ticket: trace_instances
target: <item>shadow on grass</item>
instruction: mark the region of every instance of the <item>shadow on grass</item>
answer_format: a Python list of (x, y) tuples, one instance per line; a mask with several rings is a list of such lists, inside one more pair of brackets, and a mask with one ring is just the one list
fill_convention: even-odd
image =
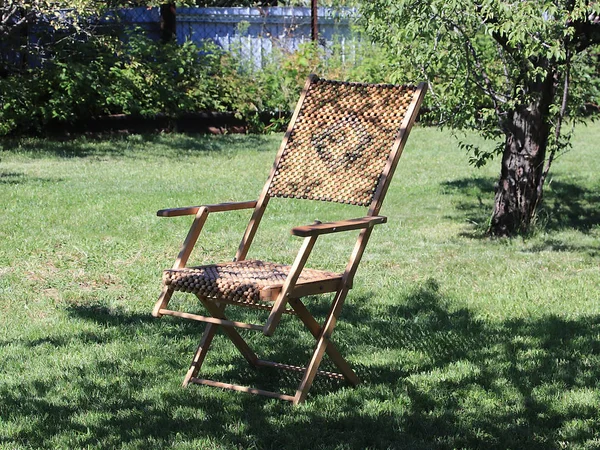
[(539, 214), (545, 229), (552, 231), (570, 228), (586, 233), (592, 228), (600, 225), (600, 189), (590, 189), (579, 184), (557, 181), (553, 181), (550, 185), (546, 187), (544, 195), (544, 203)]
[(35, 183), (40, 184), (60, 182), (63, 179), (55, 178), (50, 178), (30, 177), (24, 173), (18, 172), (0, 172), (0, 185), (21, 185), (27, 183)]
[(597, 241), (588, 245), (568, 244), (559, 239), (553, 238), (548, 238), (534, 245), (526, 251), (534, 253), (543, 251), (564, 252), (568, 252), (586, 254), (592, 258), (600, 258), (600, 242)]
[[(544, 449), (597, 444), (600, 366), (600, 316), (569, 320), (551, 316), (533, 320), (510, 320), (496, 323), (477, 320), (469, 310), (452, 308), (433, 280), (407, 293), (399, 294), (393, 305), (373, 304), (373, 298), (350, 298), (334, 337), (341, 351), (349, 357), (364, 383), (355, 389), (318, 382), (303, 407), (249, 395), (196, 386), (184, 389), (179, 386), (203, 327), (192, 323), (113, 311), (100, 307), (71, 307), (68, 316), (82, 328), (93, 328), (100, 337), (90, 338), (89, 331), (73, 333), (64, 339), (37, 343), (47, 353), (34, 363), (43, 365), (62, 357), (64, 363), (53, 362), (54, 372), (29, 373), (18, 389), (0, 388), (0, 415), (6, 423), (15, 423), (14, 433), (0, 435), (5, 444), (19, 443), (34, 447), (57, 446), (139, 447), (177, 445), (200, 448), (211, 445), (232, 448), (517, 448)], [(226, 340), (217, 335), (214, 352), (203, 371), (219, 380), (238, 379), (244, 383), (282, 381), (268, 370), (262, 378), (240, 358), (234, 356)], [(259, 354), (288, 361), (305, 359), (310, 341), (288, 320), (267, 348), (258, 334), (250, 335), (250, 343)], [(69, 353), (87, 351), (87, 362), (69, 365)]]
[[(585, 233), (600, 225), (600, 194), (598, 189), (590, 189), (577, 183), (554, 181), (544, 190), (544, 202), (538, 212), (538, 228), (545, 231), (559, 231), (567, 229), (573, 229)], [(493, 201), (495, 186), (495, 180), (491, 178), (465, 178), (443, 183), (441, 189), (455, 197), (456, 215), (449, 217), (454, 220), (466, 221), (475, 225), (476, 232), (474, 236), (482, 236), (486, 229), (493, 206)]]
[(42, 157), (54, 156), (61, 158), (108, 157), (121, 157), (132, 156), (137, 158), (150, 157), (175, 157), (188, 156), (196, 154), (227, 153), (239, 150), (257, 150), (274, 151), (271, 137), (263, 135), (219, 135), (169, 134), (165, 135), (153, 134), (139, 134), (108, 137), (102, 136), (79, 137), (71, 139), (6, 139), (0, 142), (0, 149), (10, 152), (25, 153)]
[(484, 237), (487, 230), (490, 217), (492, 211), (495, 186), (495, 180), (491, 178), (475, 177), (477, 178), (465, 178), (441, 183), (442, 191), (453, 196), (456, 212), (450, 219), (469, 223), (474, 226), (473, 233), (463, 233), (468, 237)]

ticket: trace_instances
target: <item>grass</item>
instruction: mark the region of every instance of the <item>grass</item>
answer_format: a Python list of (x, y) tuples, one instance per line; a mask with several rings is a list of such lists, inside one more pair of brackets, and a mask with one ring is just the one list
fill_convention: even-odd
[[(101, 141), (80, 138), (63, 142), (39, 140), (4, 141), (0, 150), (0, 344), (0, 448), (411, 448), (531, 448), (600, 448), (600, 161), (597, 157), (600, 125), (577, 128), (573, 150), (557, 160), (535, 231), (525, 239), (491, 240), (482, 236), (490, 213), (498, 162), (479, 170), (468, 166), (466, 157), (447, 133), (421, 127), (414, 130), (381, 213), (390, 217), (374, 234), (333, 338), (364, 381), (356, 390), (334, 382), (316, 381), (307, 403), (295, 409), (283, 402), (197, 386), (182, 390), (180, 385), (203, 327), (172, 318), (154, 319), (149, 315), (160, 286), (160, 271), (170, 265), (189, 226), (189, 218), (159, 219), (153, 213), (159, 208), (256, 198), (268, 173), (280, 136), (132, 136)], [(290, 226), (364, 213), (352, 206), (273, 201), (251, 256), (289, 262), (301, 243), (288, 232)], [(216, 378), (290, 389), (296, 380), (266, 371), (256, 374), (222, 337), (217, 337), (204, 373)], [(211, 215), (194, 262), (230, 259), (249, 215), (239, 212)], [(303, 362), (312, 342), (292, 318), (269, 340), (257, 334), (248, 336), (259, 355), (290, 362)], [(310, 263), (334, 270), (344, 266), (355, 235), (322, 238)], [(318, 317), (326, 314), (326, 303), (310, 298), (309, 305)], [(194, 302), (178, 297), (191, 310), (198, 309)], [(252, 313), (243, 311), (233, 318), (248, 318)]]

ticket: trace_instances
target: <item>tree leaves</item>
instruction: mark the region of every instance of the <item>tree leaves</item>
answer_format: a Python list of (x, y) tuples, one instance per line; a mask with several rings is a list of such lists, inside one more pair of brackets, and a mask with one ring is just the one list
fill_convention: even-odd
[[(427, 100), (428, 118), (442, 125), (457, 129), (475, 129), (487, 138), (495, 138), (506, 131), (504, 126), (514, 108), (535, 101), (537, 86), (550, 74), (555, 77), (557, 95), (556, 104), (560, 103), (562, 79), (567, 61), (567, 50), (574, 47), (574, 36), (578, 32), (574, 24), (578, 21), (588, 21), (599, 7), (597, 2), (552, 0), (506, 2), (497, 0), (370, 0), (361, 6), (362, 22), (371, 37), (385, 46), (398, 67), (396, 78), (400, 81), (428, 80), (432, 88)], [(572, 115), (581, 112), (583, 103), (591, 101), (587, 93), (598, 93), (600, 85), (598, 73), (578, 66), (589, 64), (589, 57), (573, 58), (573, 84), (587, 86), (571, 93), (567, 114)], [(553, 123), (558, 108), (551, 108), (548, 121)]]

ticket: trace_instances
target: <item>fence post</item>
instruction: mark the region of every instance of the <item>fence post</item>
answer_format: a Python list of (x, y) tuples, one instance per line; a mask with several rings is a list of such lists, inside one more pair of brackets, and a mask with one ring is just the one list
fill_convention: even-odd
[(160, 9), (160, 16), (161, 40), (165, 43), (169, 42), (174, 39), (176, 39), (176, 8), (175, 3), (167, 3), (165, 4), (161, 4)]
[(311, 0), (311, 37), (312, 41), (318, 41), (318, 15), (317, 0)]

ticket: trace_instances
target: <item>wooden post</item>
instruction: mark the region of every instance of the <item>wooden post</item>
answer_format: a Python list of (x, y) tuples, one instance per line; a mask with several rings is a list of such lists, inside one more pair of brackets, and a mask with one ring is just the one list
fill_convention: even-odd
[(318, 42), (318, 19), (317, 0), (311, 0), (311, 37), (312, 41)]
[(166, 3), (160, 5), (160, 17), (161, 39), (163, 43), (166, 43), (176, 39), (176, 8), (175, 3)]

